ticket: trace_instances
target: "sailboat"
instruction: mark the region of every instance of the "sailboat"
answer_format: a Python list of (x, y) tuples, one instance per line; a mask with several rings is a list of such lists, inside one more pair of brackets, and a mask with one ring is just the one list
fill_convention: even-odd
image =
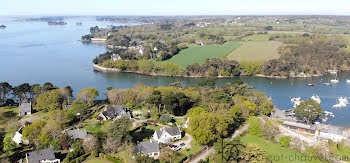
[(337, 73), (334, 74), (336, 74), (335, 78), (330, 80), (331, 83), (335, 84), (339, 82), (339, 80), (337, 78)]

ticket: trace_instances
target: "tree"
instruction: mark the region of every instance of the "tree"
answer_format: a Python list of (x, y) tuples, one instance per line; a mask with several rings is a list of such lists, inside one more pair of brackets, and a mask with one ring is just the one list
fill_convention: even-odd
[(3, 141), (3, 150), (6, 151), (10, 151), (16, 148), (17, 146), (15, 142), (11, 140), (13, 139), (10, 137), (6, 137)]
[(209, 113), (205, 115), (191, 117), (189, 123), (189, 130), (191, 134), (196, 141), (197, 143), (204, 144), (208, 144), (213, 141), (217, 139), (228, 135), (228, 125), (229, 125), (226, 118), (222, 115), (214, 113)]
[(67, 118), (69, 122), (72, 122), (78, 119), (77, 115), (83, 116), (83, 115), (87, 114), (89, 106), (87, 103), (80, 101), (74, 101), (72, 104), (72, 106), (66, 113)]
[(260, 137), (264, 134), (262, 134), (261, 126), (261, 122), (260, 118), (256, 117), (251, 117), (247, 120), (249, 125), (249, 130), (250, 134)]
[(162, 114), (164, 115), (161, 115), (159, 119), (160, 119), (161, 122), (165, 123), (169, 123), (174, 119), (172, 117), (166, 114)]
[(56, 87), (51, 83), (49, 82), (46, 82), (45, 84), (44, 82), (43, 88), (42, 88), (44, 92), (45, 92), (58, 88)]
[(258, 146), (259, 145), (253, 144), (249, 144), (243, 148), (240, 153), (239, 158), (240, 160), (252, 163), (267, 163), (271, 162), (271, 161), (267, 159), (266, 152), (266, 151)]
[(189, 109), (187, 113), (187, 117), (192, 117), (200, 115), (204, 115), (208, 113), (203, 107), (195, 107), (190, 109)]
[(281, 147), (288, 147), (291, 141), (292, 141), (290, 137), (288, 136), (283, 136), (282, 138), (281, 136), (279, 143)]
[(1, 82), (3, 83), (0, 83), (0, 105), (1, 103), (2, 102), (6, 102), (7, 98), (7, 96), (11, 93), (12, 89), (12, 87), (9, 83), (5, 82)]
[(208, 79), (198, 82), (197, 85), (201, 87), (207, 87), (214, 88), (216, 83), (215, 82), (216, 79), (214, 78), (210, 79)]
[(162, 102), (162, 95), (160, 91), (155, 91), (152, 93), (153, 94), (149, 96), (146, 101), (147, 103), (155, 105), (153, 106), (157, 108), (158, 108), (159, 113), (160, 111), (160, 106)]
[(95, 97), (99, 96), (99, 92), (94, 88), (84, 88), (86, 89), (82, 89), (77, 95), (77, 100), (85, 102), (89, 104), (90, 105), (92, 105), (95, 98)]
[(118, 145), (125, 145), (131, 142), (132, 138), (129, 132), (132, 123), (130, 119), (129, 118), (124, 116), (114, 121), (107, 127), (108, 129), (107, 137), (112, 139)]
[(58, 109), (62, 108), (63, 98), (63, 97), (59, 91), (60, 90), (55, 89), (44, 93), (40, 95), (37, 99), (36, 109), (40, 111), (41, 110), (47, 111), (52, 110)]
[(25, 98), (27, 97), (27, 93), (30, 93), (31, 88), (29, 84), (27, 83), (23, 83), (25, 84), (22, 84), (18, 86), (14, 87), (13, 92), (14, 90), (14, 95), (18, 97), (21, 101)]
[(304, 102), (301, 103), (295, 110), (296, 117), (299, 119), (304, 120), (309, 124), (311, 124), (315, 122), (319, 117), (323, 115), (324, 112), (323, 111), (320, 104), (313, 100), (309, 99)]
[(136, 163), (155, 163), (160, 161), (157, 161), (152, 158), (145, 155), (138, 154), (134, 157), (136, 158)]
[(51, 142), (51, 138), (45, 133), (42, 133), (40, 137), (40, 148), (43, 149), (48, 148), (49, 147)]
[(33, 124), (27, 125), (27, 126), (23, 128), (22, 134), (24, 139), (31, 141), (29, 142), (33, 144), (37, 147), (39, 147), (40, 142), (39, 141), (40, 135), (41, 137), (41, 132), (44, 126), (45, 126), (45, 122), (44, 122), (40, 120), (37, 120), (32, 123)]
[(83, 140), (83, 144), (84, 150), (86, 153), (92, 153), (94, 151), (98, 151), (98, 140), (95, 136), (91, 135), (89, 135), (86, 137), (87, 138)]

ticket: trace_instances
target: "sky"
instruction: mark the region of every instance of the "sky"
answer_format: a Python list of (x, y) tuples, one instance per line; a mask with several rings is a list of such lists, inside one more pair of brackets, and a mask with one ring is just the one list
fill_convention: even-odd
[(292, 15), (350, 15), (350, 0), (1, 0), (0, 7), (0, 15), (4, 16), (9, 15)]

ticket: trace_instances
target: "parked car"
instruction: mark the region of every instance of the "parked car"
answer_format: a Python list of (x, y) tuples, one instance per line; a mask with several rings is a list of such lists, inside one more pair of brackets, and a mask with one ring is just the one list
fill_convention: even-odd
[(181, 143), (180, 145), (181, 147), (186, 145), (184, 144), (186, 143)]

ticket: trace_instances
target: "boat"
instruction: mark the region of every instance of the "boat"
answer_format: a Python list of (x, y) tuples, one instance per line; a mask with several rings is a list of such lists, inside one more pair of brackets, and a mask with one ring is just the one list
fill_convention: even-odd
[(313, 100), (320, 104), (321, 104), (321, 100), (319, 96), (315, 95), (314, 95), (310, 98)]
[(325, 116), (331, 117), (335, 117), (333, 113), (332, 112), (324, 111)]
[(1, 25), (0, 28), (1, 29), (5, 29), (7, 27), (5, 25)]
[(334, 84), (336, 83), (339, 83), (339, 80), (335, 79), (330, 80), (330, 82)]
[(316, 86), (314, 84), (310, 83), (308, 84), (306, 85), (308, 86)]
[(328, 86), (332, 84), (330, 83), (323, 83), (324, 85), (328, 85)]
[(339, 97), (337, 100), (338, 103), (334, 105), (333, 104), (333, 108), (339, 109), (345, 107), (349, 105), (349, 103), (346, 97)]
[(345, 82), (350, 83), (350, 79), (346, 79), (348, 80)]
[(335, 84), (339, 82), (339, 80), (337, 78), (337, 73), (335, 73), (335, 78), (330, 80), (331, 83)]

